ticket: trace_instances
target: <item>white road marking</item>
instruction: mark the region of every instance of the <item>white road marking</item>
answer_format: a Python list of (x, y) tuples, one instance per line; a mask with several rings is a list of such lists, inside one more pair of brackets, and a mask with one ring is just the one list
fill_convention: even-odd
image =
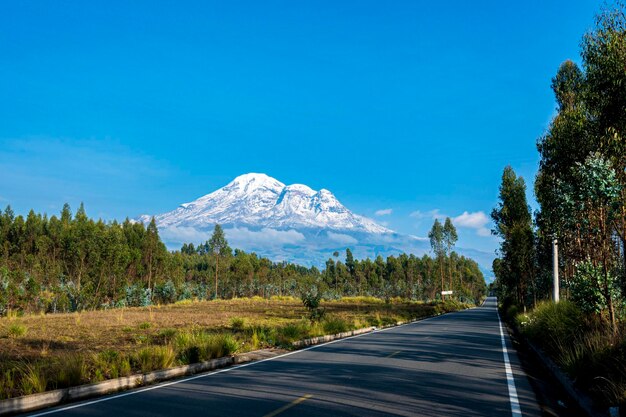
[(507, 349), (502, 325), (499, 314), (496, 310), (498, 317), (503, 355), (505, 364), (505, 368), (506, 372), (508, 389), (510, 402), (512, 415), (514, 417), (522, 417), (521, 409), (519, 404), (517, 392), (511, 366), (510, 365), (509, 357)]
[(273, 357), (234, 366), (207, 373), (200, 374), (190, 377), (141, 389), (135, 390), (120, 394), (110, 396), (95, 400), (68, 406), (39, 413), (30, 415), (30, 417), (35, 417), (47, 415), (70, 410), (111, 400), (141, 393), (166, 387), (218, 374), (233, 371), (242, 368), (282, 358), (310, 350), (355, 338), (372, 334), (400, 328), (405, 326), (418, 324), (430, 320), (435, 319), (442, 316), (435, 316), (413, 322), (403, 324), (398, 326), (375, 330), (370, 332), (339, 339), (321, 344), (283, 354)]

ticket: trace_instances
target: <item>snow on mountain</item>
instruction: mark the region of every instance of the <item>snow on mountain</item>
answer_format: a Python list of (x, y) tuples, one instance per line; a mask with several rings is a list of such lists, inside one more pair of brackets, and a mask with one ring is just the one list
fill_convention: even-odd
[[(218, 223), (222, 225), (234, 225), (240, 227), (265, 227), (282, 230), (291, 229), (316, 229), (370, 233), (377, 234), (392, 233), (392, 231), (367, 218), (355, 214), (342, 205), (330, 191), (324, 189), (316, 191), (305, 185), (295, 184), (286, 186), (279, 181), (264, 174), (250, 173), (238, 177), (224, 187), (192, 202), (183, 204), (173, 211), (154, 216), (159, 227), (183, 227), (206, 228), (211, 227)], [(142, 215), (138, 221), (149, 222), (152, 216)]]
[[(410, 253), (420, 256), (431, 251), (428, 239), (396, 233), (365, 217), (353, 213), (340, 203), (330, 191), (323, 189), (316, 191), (303, 184), (286, 185), (279, 181), (264, 174), (250, 173), (238, 177), (225, 186), (192, 202), (182, 204), (172, 211), (154, 216), (162, 239), (170, 249), (179, 249), (183, 243), (202, 243), (209, 239), (216, 223), (222, 225), (231, 247), (251, 251), (276, 261), (291, 261), (302, 265), (323, 267), (325, 261), (338, 252), (343, 256), (348, 246), (359, 259)], [(494, 254), (458, 248), (459, 253), (468, 255), (478, 261), (484, 271), (490, 270)], [(152, 216), (142, 215), (137, 220), (146, 224), (151, 220)]]

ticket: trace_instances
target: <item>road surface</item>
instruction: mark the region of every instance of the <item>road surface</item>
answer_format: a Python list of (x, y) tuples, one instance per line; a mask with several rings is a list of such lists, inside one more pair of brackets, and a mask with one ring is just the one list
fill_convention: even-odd
[[(445, 315), (402, 326), (337, 341), (267, 360), (102, 398), (39, 412), (33, 415), (104, 416), (184, 416), (257, 416), (261, 417), (288, 416), (381, 416), (388, 415), (413, 416), (539, 416), (540, 412), (531, 387), (521, 369), (506, 332), (502, 333), (494, 298), (489, 298), (482, 307)], [(502, 341), (505, 341), (510, 368), (508, 373)]]

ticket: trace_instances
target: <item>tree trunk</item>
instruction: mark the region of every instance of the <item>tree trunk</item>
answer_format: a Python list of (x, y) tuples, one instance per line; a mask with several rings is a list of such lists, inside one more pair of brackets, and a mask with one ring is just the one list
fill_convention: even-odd
[(214, 299), (216, 299), (217, 301), (218, 295), (218, 267), (219, 257), (216, 253), (216, 257), (215, 276), (215, 295)]

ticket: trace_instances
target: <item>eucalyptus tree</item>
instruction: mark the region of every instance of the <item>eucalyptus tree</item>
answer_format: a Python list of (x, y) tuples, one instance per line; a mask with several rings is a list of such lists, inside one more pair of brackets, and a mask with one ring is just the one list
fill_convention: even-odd
[(213, 255), (215, 260), (215, 289), (214, 298), (217, 299), (218, 297), (218, 284), (219, 262), (220, 258), (222, 258), (230, 254), (231, 250), (225, 237), (222, 227), (218, 224), (216, 224), (212, 236), (208, 242), (208, 246), (210, 251)]
[[(433, 253), (439, 264), (441, 283), (441, 291), (444, 292), (444, 272), (443, 265), (445, 254), (445, 235), (444, 228), (441, 224), (437, 218), (435, 221), (428, 235)], [(442, 296), (443, 299), (443, 293)]]

